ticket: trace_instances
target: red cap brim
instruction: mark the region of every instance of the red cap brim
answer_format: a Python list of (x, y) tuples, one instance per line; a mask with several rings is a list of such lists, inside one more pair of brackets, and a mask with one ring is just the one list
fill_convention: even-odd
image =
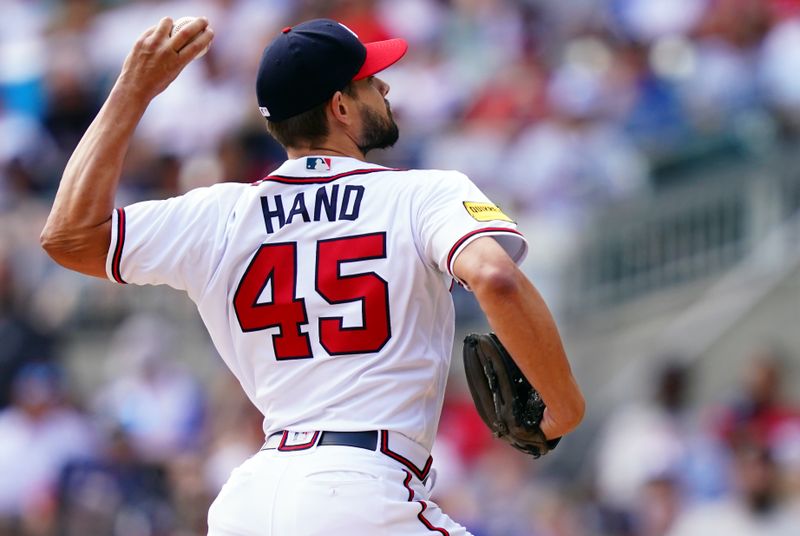
[(403, 57), (409, 47), (405, 39), (397, 38), (388, 40), (366, 43), (364, 45), (367, 51), (365, 62), (352, 80), (359, 80), (365, 78), (381, 71), (390, 66)]

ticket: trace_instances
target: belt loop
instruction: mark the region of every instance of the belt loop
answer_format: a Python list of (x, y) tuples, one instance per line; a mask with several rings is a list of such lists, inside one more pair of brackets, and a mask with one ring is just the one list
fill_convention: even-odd
[(280, 442), (277, 448), (278, 451), (285, 452), (297, 451), (309, 449), (316, 445), (320, 435), (320, 431), (314, 431), (309, 440), (308, 436), (312, 432), (298, 432), (284, 431)]
[[(424, 455), (419, 449), (423, 449), (418, 444), (398, 433), (393, 434), (386, 430), (380, 430), (380, 452), (406, 466), (420, 481), (424, 481), (427, 477), (430, 471), (432, 464), (432, 456), (428, 455), (423, 463), (422, 459)], [(416, 462), (401, 454), (396, 450), (392, 450), (389, 445), (389, 441), (390, 437), (405, 443), (410, 455), (414, 450), (418, 451), (414, 457), (419, 458)]]

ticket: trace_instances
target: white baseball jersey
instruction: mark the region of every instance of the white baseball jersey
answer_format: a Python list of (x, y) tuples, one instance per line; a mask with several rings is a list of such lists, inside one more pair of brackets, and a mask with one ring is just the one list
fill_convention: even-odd
[(119, 283), (164, 284), (186, 291), (196, 305), (218, 351), (263, 416), (266, 435), (280, 430), (392, 430), (402, 433), (430, 450), (438, 424), (453, 342), (454, 314), (451, 296), (453, 262), (466, 245), (478, 237), (493, 236), (516, 262), (522, 261), (528, 246), (512, 222), (464, 175), (453, 171), (391, 169), (349, 158), (325, 156), (289, 160), (268, 177), (254, 184), (225, 183), (198, 189), (172, 199), (139, 203), (114, 211), (107, 275)]

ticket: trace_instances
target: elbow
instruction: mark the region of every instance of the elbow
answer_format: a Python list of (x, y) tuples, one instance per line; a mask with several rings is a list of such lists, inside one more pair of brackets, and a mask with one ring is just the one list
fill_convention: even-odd
[(518, 293), (521, 287), (520, 273), (516, 266), (512, 263), (499, 263), (491, 263), (483, 266), (466, 282), (478, 297), (482, 294), (490, 294), (497, 297), (508, 296)]
[(89, 275), (105, 278), (106, 274), (105, 266), (111, 236), (110, 223), (106, 223), (91, 227), (79, 227), (68, 222), (61, 222), (54, 218), (50, 218), (40, 234), (40, 244), (42, 248), (53, 261), (65, 268)]
[(45, 226), (40, 234), (39, 241), (42, 248), (50, 257), (54, 257), (58, 253), (57, 242), (52, 231), (48, 225)]
[(45, 226), (40, 235), (40, 245), (51, 259), (60, 265), (64, 266), (68, 266), (72, 249), (64, 236), (48, 224)]
[(40, 245), (47, 255), (54, 261), (60, 265), (64, 266), (67, 262), (66, 257), (66, 252), (58, 239), (46, 229), (42, 231), (40, 238)]

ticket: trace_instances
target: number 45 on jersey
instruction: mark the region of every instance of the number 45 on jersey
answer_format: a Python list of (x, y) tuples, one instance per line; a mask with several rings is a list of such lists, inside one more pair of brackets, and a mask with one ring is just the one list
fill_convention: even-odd
[[(341, 267), (343, 263), (386, 258), (386, 233), (381, 232), (317, 241), (316, 246), (315, 290), (329, 305), (361, 301), (363, 321), (360, 327), (343, 328), (343, 317), (323, 316), (325, 311), (318, 311), (319, 343), (330, 356), (378, 352), (391, 339), (388, 293), (388, 283), (374, 271), (342, 276)], [(301, 327), (309, 323), (305, 299), (297, 296), (297, 242), (263, 244), (254, 256), (240, 281), (233, 300), (234, 309), (241, 329), (246, 333), (278, 327), (280, 331), (272, 336), (275, 357), (279, 360), (304, 359), (313, 357), (309, 335), (301, 331)], [(267, 285), (271, 285), (272, 301), (265, 303), (257, 302)]]

